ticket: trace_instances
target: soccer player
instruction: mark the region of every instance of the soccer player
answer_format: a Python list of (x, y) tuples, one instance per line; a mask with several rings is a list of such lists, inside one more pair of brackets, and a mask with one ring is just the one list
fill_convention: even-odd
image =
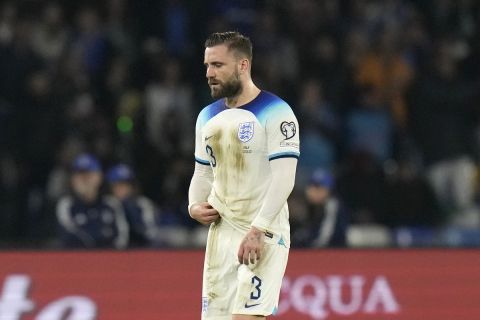
[(276, 312), (283, 277), (287, 263), (290, 242), (287, 199), (293, 188), (299, 151), (299, 135), (297, 119), (287, 103), (273, 94), (259, 89), (251, 79), (252, 45), (248, 38), (237, 32), (211, 34), (205, 42), (204, 66), (212, 97), (218, 100), (207, 106), (199, 113), (196, 124), (195, 167), (189, 190), (189, 212), (191, 217), (201, 223), (210, 226), (205, 256), (202, 295), (202, 319), (229, 320), (265, 319)]

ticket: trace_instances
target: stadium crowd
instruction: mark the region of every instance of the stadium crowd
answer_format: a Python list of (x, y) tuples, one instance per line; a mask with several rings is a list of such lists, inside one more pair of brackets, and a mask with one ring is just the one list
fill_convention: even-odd
[[(139, 195), (155, 204), (155, 236), (144, 246), (163, 247), (189, 247), (201, 244), (202, 231), (187, 214), (187, 190), (194, 164), (193, 151), (195, 118), (199, 110), (211, 101), (203, 67), (203, 40), (213, 31), (238, 30), (250, 36), (254, 44), (253, 78), (261, 87), (282, 97), (290, 104), (299, 118), (301, 138), (301, 153), (295, 190), (290, 198), (293, 246), (409, 245), (418, 232), (420, 238), (441, 228), (480, 229), (478, 173), (480, 141), (480, 4), (472, 0), (415, 1), (411, 0), (280, 0), (138, 1), (116, 0), (94, 1), (53, 1), (13, 0), (0, 3), (0, 247), (54, 248), (60, 246), (58, 203), (71, 189), (72, 163), (84, 152), (97, 159), (103, 172), (117, 163), (127, 163), (134, 172)], [(111, 193), (105, 182), (99, 192)]]

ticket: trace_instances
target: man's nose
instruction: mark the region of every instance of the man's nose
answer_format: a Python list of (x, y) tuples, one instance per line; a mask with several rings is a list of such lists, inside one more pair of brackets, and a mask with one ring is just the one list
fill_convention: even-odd
[(213, 78), (215, 75), (214, 71), (212, 67), (207, 67), (206, 72), (206, 77), (209, 78)]

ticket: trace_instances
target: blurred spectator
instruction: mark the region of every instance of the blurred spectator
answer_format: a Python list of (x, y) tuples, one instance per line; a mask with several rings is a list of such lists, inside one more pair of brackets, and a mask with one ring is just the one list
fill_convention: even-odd
[(405, 91), (411, 81), (413, 74), (413, 70), (404, 58), (401, 45), (398, 41), (398, 30), (387, 28), (379, 34), (372, 48), (359, 62), (355, 77), (356, 83), (362, 88), (368, 87), (371, 91), (372, 99), (376, 100), (378, 105), (384, 107), (387, 111), (392, 113), (395, 124), (400, 127), (404, 127), (406, 120), (406, 112)]
[[(292, 41), (282, 33), (281, 34), (278, 19), (274, 12), (265, 10), (260, 13), (256, 21), (255, 30), (252, 41), (257, 44), (255, 48), (256, 69), (255, 74), (255, 78), (270, 91), (275, 92), (278, 90), (287, 91), (287, 96), (292, 96), (294, 92), (288, 92), (291, 85), (298, 79), (299, 67), (298, 62), (299, 62), (297, 49)], [(286, 65), (285, 61), (290, 61)]]
[(359, 105), (348, 113), (345, 120), (345, 146), (347, 154), (362, 153), (369, 153), (374, 161), (380, 165), (385, 161), (393, 156), (393, 133), (394, 131), (393, 124), (389, 110), (382, 103), (382, 101), (373, 88), (366, 87), (361, 90)]
[(299, 161), (297, 180), (300, 184), (304, 185), (316, 167), (323, 167), (332, 170), (337, 160), (337, 153), (339, 138), (339, 127), (340, 125), (338, 116), (331, 103), (325, 98), (322, 84), (317, 78), (312, 78), (305, 81), (301, 89), (300, 95), (300, 99), (296, 106), (299, 113), (299, 121), (302, 125), (301, 130), (302, 156)]
[(98, 11), (95, 7), (82, 7), (78, 12), (76, 19), (76, 30), (75, 40), (73, 44), (73, 48), (81, 53), (82, 61), (85, 66), (87, 71), (92, 78), (97, 77), (104, 71), (107, 64), (105, 62), (108, 57), (109, 44)]
[[(144, 115), (145, 135), (142, 150), (137, 161), (147, 165), (150, 170), (144, 176), (145, 186), (154, 192), (150, 195), (154, 201), (162, 201), (165, 206), (173, 206), (178, 214), (177, 208), (180, 203), (171, 203), (175, 201), (173, 197), (178, 198), (180, 193), (186, 192), (187, 188), (179, 189), (176, 181), (185, 177), (185, 172), (179, 174), (176, 169), (182, 167), (186, 159), (190, 159), (193, 148), (193, 141), (189, 128), (194, 131), (193, 100), (193, 93), (191, 85), (183, 80), (183, 75), (181, 62), (175, 58), (158, 56), (153, 59), (155, 70), (154, 78), (147, 85), (144, 92)], [(174, 191), (165, 195), (164, 191)], [(174, 177), (170, 177), (175, 172), (178, 173)], [(158, 163), (163, 163), (159, 167)]]
[(103, 177), (99, 161), (93, 156), (89, 154), (81, 154), (73, 160), (71, 178), (71, 186), (72, 190), (71, 195), (64, 196), (59, 201), (57, 207), (57, 216), (59, 227), (59, 239), (63, 247), (70, 248), (111, 248), (124, 249), (128, 244), (128, 234), (129, 230), (124, 211), (120, 202), (111, 196), (106, 196), (101, 193), (100, 189)]
[(55, 160), (55, 164), (49, 174), (46, 186), (46, 191), (47, 199), (51, 204), (56, 204), (61, 197), (67, 195), (70, 185), (71, 164), (72, 164), (76, 156), (86, 149), (85, 143), (77, 137), (73, 136), (65, 137), (64, 141), (59, 145)]
[(305, 68), (305, 74), (320, 79), (324, 88), (323, 93), (325, 95), (326, 99), (335, 103), (339, 101), (339, 97), (342, 93), (343, 79), (341, 78), (345, 76), (342, 63), (337, 41), (336, 41), (334, 37), (328, 34), (323, 34), (316, 39), (312, 46), (312, 60), (308, 62), (309, 66)]
[(129, 247), (142, 247), (154, 245), (158, 237), (157, 223), (159, 220), (157, 217), (157, 211), (154, 204), (151, 200), (140, 194), (136, 182), (135, 175), (131, 167), (125, 164), (117, 164), (108, 170), (106, 177), (109, 184), (110, 191), (113, 196), (122, 203), (129, 226)]
[(0, 46), (8, 45), (12, 41), (14, 33), (17, 16), (17, 8), (12, 1), (8, 1), (1, 4), (0, 11)]
[(386, 179), (385, 198), (385, 214), (382, 218), (381, 223), (392, 228), (408, 226), (417, 227), (439, 226), (444, 221), (444, 217), (432, 188), (424, 176), (420, 175), (418, 166), (405, 158), (397, 162), (391, 160), (385, 164)]
[(337, 176), (337, 190), (339, 195), (351, 212), (351, 222), (361, 224), (373, 224), (381, 222), (385, 214), (385, 190), (386, 184), (382, 166), (373, 158), (371, 153), (362, 151), (358, 151), (350, 155), (339, 169)]
[(116, 54), (120, 54), (126, 57), (129, 61), (133, 61), (135, 58), (135, 46), (133, 34), (130, 30), (133, 28), (132, 23), (132, 17), (129, 13), (129, 2), (126, 0), (107, 0), (107, 16), (105, 28), (106, 35)]
[(57, 62), (61, 55), (65, 53), (69, 36), (69, 30), (64, 20), (64, 13), (62, 8), (59, 4), (51, 2), (47, 4), (43, 11), (41, 20), (35, 28), (32, 41), (34, 51), (51, 67)]
[(308, 184), (305, 189), (305, 198), (307, 210), (307, 215), (305, 220), (292, 231), (292, 242), (295, 246), (302, 247), (342, 247), (346, 246), (346, 234), (348, 225), (350, 221), (349, 213), (341, 200), (334, 194), (334, 178), (332, 174), (322, 169), (316, 169), (311, 176)]
[(475, 100), (478, 96), (479, 88), (478, 83), (462, 80), (458, 65), (459, 61), (450, 41), (443, 39), (437, 45), (429, 69), (418, 77), (411, 89), (410, 96), (411, 115), (410, 119), (411, 131), (415, 142), (421, 151), (425, 167), (425, 173), (444, 210), (450, 212), (453, 220), (461, 217), (461, 215), (474, 207), (474, 199), (476, 167), (473, 156), (473, 136), (478, 112), (475, 111)]
[(170, 55), (177, 57), (182, 57), (189, 53), (191, 47), (189, 39), (190, 18), (189, 13), (183, 0), (168, 0), (166, 2), (164, 16), (163, 18), (164, 24), (166, 44), (167, 49)]
[(147, 133), (147, 137), (157, 151), (165, 157), (171, 157), (188, 153), (192, 146), (192, 142), (185, 136), (189, 133), (183, 130), (178, 130), (178, 128), (191, 128), (193, 124), (192, 107), (193, 109), (192, 90), (188, 83), (182, 82), (182, 68), (179, 60), (172, 58), (163, 59), (162, 64), (158, 66), (156, 77), (152, 82), (148, 84), (145, 90), (145, 117)]
[(208, 9), (209, 16), (214, 15), (219, 15), (224, 17), (232, 28), (246, 34), (251, 34), (253, 25), (255, 23), (257, 15), (257, 9), (259, 5), (259, 1), (251, 0), (234, 0), (230, 1), (220, 0), (212, 0), (207, 4), (209, 11)]
[(117, 136), (115, 149), (110, 151), (115, 153), (116, 158), (119, 158), (129, 162), (133, 162), (135, 157), (135, 151), (136, 141), (138, 129), (143, 127), (142, 100), (142, 92), (133, 87), (132, 80), (130, 76), (131, 68), (126, 57), (118, 56), (113, 59), (107, 74), (105, 98), (103, 102), (109, 106), (112, 110), (109, 120), (111, 120), (111, 125), (116, 127)]

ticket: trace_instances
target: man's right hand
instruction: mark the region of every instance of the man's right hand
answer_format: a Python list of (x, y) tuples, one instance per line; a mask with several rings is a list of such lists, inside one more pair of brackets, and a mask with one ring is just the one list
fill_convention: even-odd
[(212, 207), (208, 202), (201, 202), (193, 204), (190, 208), (189, 213), (191, 217), (201, 223), (201, 224), (208, 225), (217, 220), (220, 216), (217, 210)]

